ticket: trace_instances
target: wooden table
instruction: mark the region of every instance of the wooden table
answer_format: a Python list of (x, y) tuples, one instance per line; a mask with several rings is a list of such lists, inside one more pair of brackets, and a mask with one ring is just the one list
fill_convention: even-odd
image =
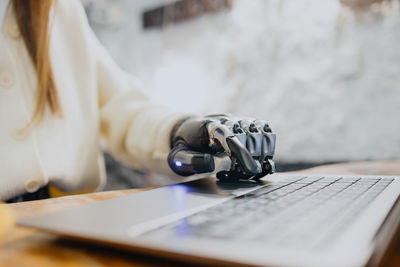
[[(179, 263), (161, 260), (99, 246), (91, 245), (67, 240), (54, 235), (35, 230), (14, 226), (6, 234), (0, 241), (0, 266), (27, 266), (31, 267), (62, 266), (68, 267), (77, 266), (177, 266)], [(84, 204), (142, 191), (144, 189), (129, 189), (131, 190), (113, 191), (87, 194), (12, 204), (6, 205), (13, 210), (17, 218), (25, 218), (31, 216), (42, 214)], [(328, 165), (317, 167), (303, 171), (300, 173), (360, 174), (393, 175), (400, 175), (400, 161), (376, 161), (372, 162), (362, 162)], [(385, 266), (400, 266), (400, 239), (398, 239), (385, 259)]]

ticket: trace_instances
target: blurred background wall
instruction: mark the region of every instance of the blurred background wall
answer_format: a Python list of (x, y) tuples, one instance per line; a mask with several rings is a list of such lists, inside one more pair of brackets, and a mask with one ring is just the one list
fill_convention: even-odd
[(329, 162), (400, 158), (400, 1), (346, 0), (188, 0), (184, 1), (150, 0), (83, 0), (92, 27), (99, 38), (122, 68), (140, 78), (145, 83), (145, 88), (155, 101), (182, 111), (206, 114), (224, 112), (255, 117), (267, 120), (277, 134), (276, 160), (279, 166), (309, 166)]

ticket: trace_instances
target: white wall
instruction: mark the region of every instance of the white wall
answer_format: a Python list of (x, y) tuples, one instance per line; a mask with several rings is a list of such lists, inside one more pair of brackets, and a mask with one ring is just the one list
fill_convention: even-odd
[(87, 2), (92, 25), (99, 37), (122, 67), (142, 79), (154, 100), (180, 110), (203, 113), (228, 112), (269, 120), (278, 137), (277, 160), (289, 162), (317, 162), (351, 160), (400, 158), (400, 40), (400, 9), (398, 1), (362, 12), (354, 12), (340, 5), (337, 0), (236, 0), (232, 11), (203, 17), (159, 30), (144, 31), (141, 27), (141, 14), (143, 9), (166, 1), (95, 0)]

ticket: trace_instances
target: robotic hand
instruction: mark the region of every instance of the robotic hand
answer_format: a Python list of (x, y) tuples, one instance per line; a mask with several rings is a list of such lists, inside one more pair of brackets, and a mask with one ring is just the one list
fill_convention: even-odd
[(168, 161), (169, 165), (174, 172), (182, 176), (187, 176), (198, 173), (214, 172), (215, 168), (215, 163), (214, 159), (230, 157), (230, 166), (217, 172), (217, 178), (224, 181), (253, 180), (257, 180), (266, 175), (275, 172), (275, 166), (272, 160), (275, 149), (275, 136), (266, 122), (247, 118), (235, 118), (228, 115), (212, 115), (204, 117), (190, 117), (180, 121), (175, 126), (171, 134), (171, 150), (168, 156)]

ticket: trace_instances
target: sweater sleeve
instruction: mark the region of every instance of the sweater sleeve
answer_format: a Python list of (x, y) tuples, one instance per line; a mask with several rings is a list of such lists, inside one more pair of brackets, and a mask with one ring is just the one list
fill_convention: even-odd
[(172, 111), (165, 107), (154, 104), (144, 92), (140, 83), (136, 78), (120, 69), (114, 61), (106, 49), (100, 43), (88, 24), (86, 16), (81, 4), (77, 1), (75, 4), (83, 29), (95, 58), (96, 63), (100, 126), (101, 134), (106, 141), (109, 150), (113, 156), (125, 163), (139, 169), (147, 169), (158, 172), (165, 173), (172, 173), (167, 163), (167, 155), (170, 149), (170, 133), (175, 123), (188, 115)]

